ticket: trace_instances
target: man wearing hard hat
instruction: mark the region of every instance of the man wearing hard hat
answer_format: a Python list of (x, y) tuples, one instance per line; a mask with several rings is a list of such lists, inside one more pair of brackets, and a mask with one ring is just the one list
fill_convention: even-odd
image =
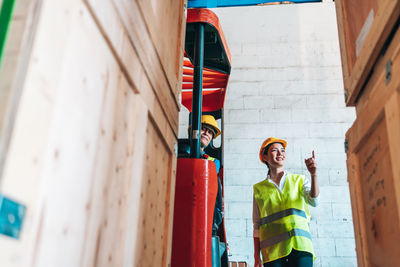
[[(254, 243), (254, 253), (255, 267), (289, 266), (304, 267), (311, 267), (315, 258), (309, 227), (310, 215), (308, 205), (316, 206), (319, 193), (319, 188), (317, 176), (317, 166), (314, 151), (312, 151), (312, 157), (305, 159), (306, 166), (311, 176), (311, 183), (304, 175), (288, 173), (284, 170), (284, 166), (286, 159), (286, 148), (287, 144), (286, 140), (270, 137), (262, 143), (259, 153), (260, 161), (267, 166), (268, 170), (266, 179), (254, 185), (253, 205)], [(260, 257), (260, 251), (262, 255), (262, 261)]]
[(201, 153), (202, 157), (214, 162), (216, 167), (217, 173), (219, 173), (220, 165), (220, 161), (217, 159), (205, 154), (204, 150), (210, 143), (210, 142), (221, 134), (221, 132), (218, 127), (217, 123), (215, 119), (212, 115), (203, 115), (201, 118), (201, 124), (200, 141), (200, 145)]
[[(210, 144), (210, 142), (221, 134), (221, 132), (218, 127), (217, 123), (215, 119), (212, 115), (202, 115), (201, 120), (200, 145), (202, 159), (203, 158), (212, 161), (215, 163), (217, 174), (219, 173), (220, 165), (220, 161), (217, 159), (208, 155), (204, 153), (205, 148)], [(223, 217), (223, 210), (222, 189), (222, 185), (220, 180), (218, 177), (218, 190), (215, 207), (214, 213), (213, 224), (213, 234), (215, 235), (218, 229), (218, 228), (222, 221)]]

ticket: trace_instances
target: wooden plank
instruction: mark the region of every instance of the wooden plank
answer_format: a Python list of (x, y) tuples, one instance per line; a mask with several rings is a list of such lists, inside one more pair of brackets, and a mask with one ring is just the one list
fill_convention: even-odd
[[(400, 207), (400, 165), (398, 164), (400, 161), (400, 144), (399, 140), (400, 132), (400, 92), (395, 92), (386, 104), (385, 107), (386, 118), (386, 122), (388, 130), (388, 141), (391, 161), (393, 162), (392, 166), (393, 188), (395, 193), (397, 207)], [(400, 222), (400, 217), (396, 219)]]
[(364, 112), (368, 110), (366, 106), (360, 114), (353, 126), (346, 135), (349, 141), (348, 162), (348, 170), (356, 241), (359, 266), (394, 266), (400, 250), (396, 244), (400, 241), (400, 199), (399, 168), (396, 163), (399, 159), (400, 144), (397, 139), (400, 133), (400, 115), (399, 94), (395, 89), (387, 102), (375, 108), (377, 114), (374, 121), (368, 119), (371, 114)]
[[(48, 24), (37, 26), (38, 30), (32, 30), (28, 42), (31, 47), (34, 40), (37, 41), (32, 51), (35, 62), (30, 65), (31, 69), (25, 74), (30, 58), (30, 49), (28, 49), (22, 58), (23, 70), (19, 74), (16, 87), (22, 95), (20, 103), (14, 102), (13, 114), (9, 114), (7, 120), (14, 122), (3, 130), (8, 136), (2, 135), (1, 139), (2, 145), (11, 141), (9, 146), (2, 146), (1, 154), (7, 156), (1, 178), (1, 192), (27, 205), (28, 209), (25, 217), (23, 230), (20, 241), (16, 242), (0, 236), (0, 248), (5, 252), (11, 249), (1, 261), (0, 265), (9, 266), (27, 266), (31, 264), (30, 260), (35, 251), (30, 245), (39, 240), (37, 236), (43, 224), (43, 215), (40, 211), (39, 202), (39, 195), (41, 184), (41, 178), (44, 161), (45, 150), (49, 135), (49, 127), (53, 113), (54, 98), (58, 92), (57, 87), (53, 82), (57, 82), (58, 75), (51, 75), (54, 70), (56, 74), (60, 67), (59, 61), (61, 57), (57, 53), (62, 52), (64, 38), (69, 32), (70, 26), (67, 14), (62, 11), (66, 3), (57, 3), (52, 11), (56, 18), (53, 24)], [(43, 33), (52, 34), (51, 28), (56, 28), (65, 34), (50, 42), (43, 38)], [(42, 15), (43, 6), (37, 2), (31, 12), (35, 11), (35, 18), (32, 23), (35, 24)], [(44, 76), (42, 70), (47, 68), (43, 66), (51, 66), (47, 73), (50, 76)], [(51, 46), (60, 45), (58, 50)], [(70, 0), (69, 5), (75, 4)], [(41, 57), (42, 53), (48, 57)]]
[(368, 83), (365, 87), (362, 94), (358, 100), (356, 108), (357, 114), (359, 114), (363, 112), (364, 107), (369, 108), (381, 106), (385, 103), (392, 94), (394, 90), (398, 88), (400, 84), (400, 79), (396, 75), (392, 75), (392, 76), (389, 82), (386, 81), (387, 65), (390, 60), (393, 74), (400, 69), (400, 28), (396, 33), (385, 54), (379, 59), (374, 68), (374, 71)]
[[(133, 104), (130, 100), (133, 93), (120, 80), (118, 66), (109, 50), (91, 17), (82, 3), (78, 1), (68, 11), (71, 27), (65, 48), (58, 53), (63, 53), (62, 68), (57, 86), (58, 93), (54, 99), (54, 111), (52, 116), (48, 141), (41, 176), (42, 185), (40, 189), (40, 206), (44, 217), (41, 231), (37, 230), (37, 243), (30, 246), (35, 247), (31, 261), (33, 265), (43, 265), (57, 262), (59, 266), (80, 266), (82, 254), (88, 244), (97, 240), (85, 240), (88, 219), (91, 213), (91, 191), (98, 187), (102, 190), (106, 189), (113, 191), (109, 187), (113, 180), (121, 181), (120, 173), (115, 174), (115, 161), (122, 161), (121, 150), (125, 152), (126, 147), (130, 147), (129, 142), (123, 142), (124, 136), (120, 131), (124, 130), (123, 123), (125, 118), (123, 111)], [(117, 233), (112, 239), (105, 233), (107, 229), (115, 230), (114, 221), (109, 221), (99, 243), (100, 248), (107, 244), (120, 248), (119, 240), (124, 241)], [(117, 208), (110, 210), (107, 204), (113, 200), (117, 203), (120, 199), (105, 195), (97, 199), (105, 213), (97, 219), (102, 220), (109, 212), (123, 212)], [(116, 262), (120, 262), (121, 255), (111, 250), (103, 254), (107, 259), (100, 257), (96, 260), (99, 266), (106, 265), (110, 257)], [(97, 145), (106, 145), (99, 140), (102, 134), (111, 136), (108, 149), (100, 150)], [(105, 126), (102, 122), (105, 117), (111, 117), (113, 124)], [(97, 173), (98, 163), (104, 163), (105, 172)], [(91, 68), (77, 62), (90, 62)], [(108, 157), (108, 162), (98, 162), (103, 157)], [(105, 106), (112, 105), (108, 111)], [(49, 253), (55, 245), (56, 249)], [(116, 189), (120, 188), (117, 182)]]
[[(177, 121), (178, 108), (166, 111), (168, 107), (162, 105), (146, 74), (146, 69), (152, 66), (143, 66), (117, 16), (114, 8), (101, 11), (103, 21), (110, 22), (106, 31), (93, 11), (93, 6), (79, 0), (57, 2), (44, 0), (41, 15), (41, 19), (21, 101), (3, 177), (2, 191), (28, 205), (28, 212), (21, 241), (10, 246), (10, 240), (0, 236), (0, 248), (11, 248), (9, 258), (0, 259), (0, 266), (34, 266), (38, 265), (77, 266), (132, 266), (139, 262), (146, 266), (168, 266), (170, 259), (173, 197), (174, 193), (176, 157), (173, 150), (178, 128), (171, 127), (171, 121)], [(100, 1), (95, 7), (107, 7), (107, 1)], [(143, 226), (141, 218), (147, 218), (147, 223)], [(162, 219), (154, 220), (160, 213)], [(137, 237), (144, 234), (144, 238)]]
[(368, 258), (369, 256), (366, 237), (366, 230), (364, 222), (366, 221), (365, 216), (365, 212), (364, 207), (362, 204), (362, 194), (360, 186), (361, 183), (359, 171), (359, 164), (358, 159), (354, 153), (347, 153), (347, 160), (348, 178), (352, 208), (352, 214), (353, 218), (354, 230), (356, 245), (357, 256), (358, 266), (363, 267), (369, 266), (368, 262), (369, 262)]
[[(149, 139), (146, 145), (146, 159), (144, 163), (144, 171), (143, 176), (145, 179), (142, 184), (141, 195), (141, 222), (139, 226), (137, 238), (136, 262), (133, 264), (136, 266), (167, 266), (168, 254), (169, 249), (166, 245), (170, 242), (168, 239), (170, 227), (167, 225), (170, 221), (170, 203), (163, 201), (170, 198), (170, 188), (172, 176), (171, 175), (172, 154), (170, 154), (160, 138), (160, 133), (156, 130), (152, 124), (148, 124), (146, 132)], [(158, 249), (154, 244), (163, 244), (162, 249)], [(166, 203), (163, 205), (157, 205), (160, 203)]]
[(353, 211), (354, 225), (359, 266), (390, 266), (396, 264), (393, 260), (400, 251), (395, 244), (400, 241), (399, 233), (400, 229), (399, 175), (400, 171), (397, 162), (400, 149), (398, 139), (400, 128), (398, 93), (400, 86), (400, 78), (393, 74), (389, 82), (386, 81), (386, 65), (389, 59), (392, 63), (392, 73), (398, 73), (400, 69), (400, 30), (395, 35), (386, 52), (378, 61), (374, 67), (374, 71), (359, 100), (356, 107), (357, 113), (357, 119), (346, 135), (349, 142), (348, 163), (348, 168), (350, 188)]
[[(344, 78), (349, 76), (349, 71), (347, 59), (347, 55), (346, 44), (345, 40), (347, 39), (345, 34), (346, 34), (345, 30), (344, 29), (344, 24), (343, 22), (348, 20), (348, 19), (345, 12), (343, 12), (342, 3), (343, 0), (336, 0), (335, 5), (337, 20), (338, 27), (339, 43), (340, 48), (341, 56), (342, 74)], [(345, 90), (345, 97), (347, 100), (348, 94), (348, 90), (346, 90), (346, 86), (344, 86)]]
[(377, 58), (398, 17), (400, 10), (400, 1), (386, 1), (387, 4), (378, 9), (382, 12), (377, 14), (378, 19), (377, 23), (372, 26), (371, 33), (375, 33), (368, 35), (362, 48), (358, 59), (354, 66), (354, 72), (349, 77), (345, 78), (345, 83), (348, 84), (348, 94), (347, 105), (354, 105), (363, 85)]
[[(172, 92), (179, 104), (178, 95), (181, 89), (182, 58), (183, 54), (186, 19), (182, 11), (184, 8), (184, 1), (161, 1), (155, 2), (144, 0), (139, 0), (137, 1), (149, 31), (151, 38), (159, 56), (171, 86)], [(176, 22), (176, 18), (182, 22), (177, 24)], [(175, 58), (170, 57), (175, 54)], [(180, 7), (176, 5), (180, 3)]]
[[(368, 25), (368, 21), (370, 14), (374, 20), (374, 18), (378, 12), (378, 0), (354, 0), (350, 1), (340, 1), (340, 3), (344, 17), (342, 19), (341, 23), (344, 24), (344, 30), (346, 34), (345, 45), (345, 49), (346, 51), (349, 71), (352, 72), (354, 66), (357, 59), (357, 40), (361, 41), (360, 38), (363, 35), (368, 35), (369, 29), (364, 27)], [(361, 32), (363, 28), (365, 32)]]
[(400, 72), (400, 30), (396, 35), (389, 47), (387, 53), (379, 60), (371, 77), (370, 81), (366, 86), (362, 96), (361, 96), (356, 108), (357, 112), (357, 124), (353, 124), (352, 128), (348, 131), (353, 135), (353, 140), (358, 140), (356, 144), (354, 141), (349, 142), (349, 146), (350, 150), (357, 150), (356, 146), (361, 143), (361, 139), (369, 129), (372, 129), (373, 124), (377, 122), (379, 116), (383, 116), (383, 109), (385, 104), (393, 93), (400, 88), (400, 77), (393, 75), (389, 83), (386, 82), (386, 64), (390, 59), (392, 62), (392, 74)]
[[(383, 1), (369, 1), (367, 6), (372, 8), (373, 10), (377, 10), (373, 17), (373, 21), (370, 28), (367, 32), (366, 37), (358, 56), (354, 59), (354, 52), (356, 45), (354, 41), (355, 36), (359, 36), (360, 23), (364, 19), (366, 11), (359, 13), (359, 7), (352, 2), (341, 0), (339, 4), (342, 11), (337, 13), (339, 23), (343, 23), (343, 27), (339, 27), (339, 30), (343, 30), (344, 34), (339, 34), (339, 38), (344, 38), (345, 40), (340, 42), (346, 45), (341, 45), (342, 54), (345, 47), (345, 52), (348, 74), (348, 76), (344, 76), (344, 81), (345, 89), (348, 93), (346, 104), (350, 106), (355, 105), (357, 98), (360, 93), (370, 71), (375, 63), (384, 44), (400, 14), (400, 1), (397, 0), (393, 1), (389, 0)], [(347, 6), (345, 3), (349, 3)], [(359, 23), (354, 23), (356, 21)]]
[(400, 242), (399, 207), (396, 205), (392, 169), (392, 160), (389, 153), (389, 147), (387, 133), (387, 125), (384, 118), (376, 126), (368, 138), (366, 139), (357, 155), (360, 165), (359, 171), (362, 178), (360, 185), (363, 200), (361, 204), (364, 206), (366, 220), (363, 223), (367, 229), (366, 236), (368, 247), (369, 263), (373, 266), (392, 266), (396, 265), (397, 259), (396, 255), (400, 254), (400, 248), (394, 245)]
[(22, 88), (25, 78), (28, 64), (28, 60), (30, 56), (40, 14), (40, 9), (42, 0), (22, 0), (16, 2), (12, 21), (10, 27), (8, 38), (4, 52), (4, 56), (0, 70), (0, 93), (2, 100), (0, 108), (0, 178), (3, 171), (5, 161), (8, 151), (11, 136), (14, 125), (16, 115), (20, 101)]
[[(172, 86), (166, 81), (168, 80), (160, 77), (165, 77), (165, 73), (160, 62), (160, 58), (155, 47), (154, 46), (152, 41), (140, 7), (136, 1), (118, 0), (113, 0), (117, 10), (120, 15), (122, 22), (128, 33), (129, 39), (137, 52), (138, 56), (141, 61), (143, 66), (153, 66), (150, 68), (146, 68), (146, 72), (154, 90), (156, 91), (156, 95), (159, 97), (163, 107), (168, 107), (167, 110), (172, 110), (172, 105), (173, 103), (179, 110), (180, 104), (173, 94)], [(173, 1), (177, 8), (182, 7), (179, 1)], [(170, 96), (174, 96), (175, 101), (172, 103), (169, 100)], [(165, 89), (169, 87), (169, 91)], [(175, 34), (181, 34), (180, 32)]]
[[(138, 54), (132, 44), (125, 26), (122, 24), (118, 14), (110, 1), (100, 1), (102, 2), (88, 0), (87, 4), (105, 37), (116, 57), (121, 67), (126, 73), (127, 78), (137, 92), (140, 93), (145, 100), (149, 109), (152, 113), (152, 116), (158, 124), (160, 129), (164, 130), (167, 126), (161, 123), (160, 118), (166, 116), (170, 125), (169, 127), (172, 128), (176, 139), (178, 134), (178, 116), (177, 118), (178, 108), (170, 101), (165, 99), (162, 103), (160, 96), (156, 94), (159, 91), (154, 90), (152, 83), (147, 79), (146, 70), (143, 66)], [(172, 144), (169, 140), (167, 143)], [(159, 78), (155, 80), (163, 80)]]

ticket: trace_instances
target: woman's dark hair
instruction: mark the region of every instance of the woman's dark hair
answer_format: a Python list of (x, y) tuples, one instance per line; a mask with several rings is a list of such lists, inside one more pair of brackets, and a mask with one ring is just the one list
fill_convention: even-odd
[[(267, 145), (265, 149), (263, 151), (263, 155), (267, 155), (269, 148), (273, 143), (272, 143), (268, 145)], [(268, 169), (268, 175), (270, 172), (270, 168), (267, 161), (264, 162)]]

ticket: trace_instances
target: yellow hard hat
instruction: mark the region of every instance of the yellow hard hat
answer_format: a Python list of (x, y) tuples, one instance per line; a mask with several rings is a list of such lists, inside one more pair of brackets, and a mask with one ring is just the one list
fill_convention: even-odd
[(203, 115), (201, 118), (201, 124), (205, 124), (209, 126), (213, 129), (214, 133), (213, 139), (214, 139), (221, 134), (221, 132), (215, 119), (212, 115)]
[(270, 137), (266, 139), (262, 144), (259, 152), (259, 156), (262, 163), (265, 163), (262, 157), (264, 153), (264, 149), (269, 145), (273, 143), (281, 143), (286, 150), (287, 142), (288, 141), (281, 139), (279, 139), (274, 137)]

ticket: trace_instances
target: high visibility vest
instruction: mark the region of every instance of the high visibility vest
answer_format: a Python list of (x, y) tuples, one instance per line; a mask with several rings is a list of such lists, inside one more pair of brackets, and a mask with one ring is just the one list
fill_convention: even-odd
[(203, 154), (203, 157), (208, 160), (213, 161), (215, 161), (216, 158), (210, 156), (206, 154)]
[(286, 256), (294, 249), (311, 253), (315, 259), (309, 227), (310, 214), (302, 192), (303, 188), (304, 175), (292, 174), (287, 174), (285, 184), (282, 193), (267, 179), (254, 185), (254, 197), (260, 212), (260, 219), (261, 219), (259, 231), (260, 247), (264, 262), (270, 262)]

